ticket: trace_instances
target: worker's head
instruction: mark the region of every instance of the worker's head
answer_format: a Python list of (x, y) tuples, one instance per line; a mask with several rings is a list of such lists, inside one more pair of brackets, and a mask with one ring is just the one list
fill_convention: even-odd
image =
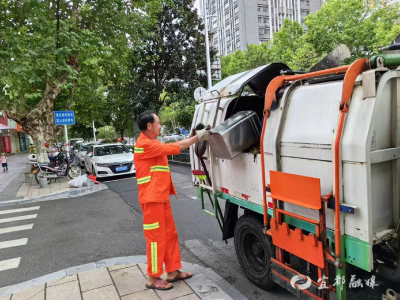
[(158, 116), (152, 111), (147, 111), (139, 115), (137, 122), (140, 131), (144, 134), (151, 139), (156, 139), (160, 132), (161, 128), (160, 122)]

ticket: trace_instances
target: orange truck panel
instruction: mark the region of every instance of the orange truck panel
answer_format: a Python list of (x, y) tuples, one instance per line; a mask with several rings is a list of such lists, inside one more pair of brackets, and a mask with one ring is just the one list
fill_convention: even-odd
[(313, 264), (322, 269), (325, 267), (324, 259), (323, 248), (322, 242), (317, 240), (315, 236), (311, 233), (308, 235), (303, 235), (302, 230), (297, 228), (296, 230), (289, 229), (288, 224), (283, 222), (280, 226), (273, 217), (270, 223), (270, 231), (272, 235), (273, 244), (278, 247), (303, 259)]
[(270, 179), (271, 193), (270, 197), (276, 199), (294, 204), (316, 210), (320, 210), (322, 206), (321, 202), (320, 179), (316, 178), (280, 172), (270, 170)]

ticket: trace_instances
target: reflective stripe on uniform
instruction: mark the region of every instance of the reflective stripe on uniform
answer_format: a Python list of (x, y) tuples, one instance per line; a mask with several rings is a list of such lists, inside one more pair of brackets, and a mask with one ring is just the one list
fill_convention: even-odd
[(151, 257), (152, 273), (157, 273), (157, 242), (151, 242)]
[(134, 147), (134, 153), (144, 153), (144, 148)]
[(147, 176), (145, 177), (144, 177), (137, 179), (137, 183), (138, 185), (141, 184), (147, 183), (151, 181), (151, 176)]
[(170, 168), (169, 170), (169, 166), (165, 166), (157, 165), (156, 166), (152, 166), (150, 171), (153, 172), (159, 171), (164, 172), (169, 172)]
[(145, 230), (150, 230), (159, 228), (159, 222), (155, 222), (157, 223), (149, 224), (143, 224), (144, 231)]

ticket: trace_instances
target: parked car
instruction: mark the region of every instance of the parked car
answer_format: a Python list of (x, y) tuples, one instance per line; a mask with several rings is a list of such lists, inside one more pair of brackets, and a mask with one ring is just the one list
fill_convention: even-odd
[(74, 151), (75, 156), (78, 158), (78, 162), (81, 167), (84, 167), (85, 165), (85, 159), (84, 157), (89, 147), (93, 145), (93, 143), (89, 142), (91, 143), (78, 143), (76, 144), (76, 148)]
[(90, 145), (84, 157), (87, 172), (94, 174), (97, 177), (104, 177), (121, 175), (126, 174), (135, 174), (136, 172), (133, 160), (133, 151), (129, 149), (124, 145), (120, 143), (113, 143), (109, 144)]
[(78, 144), (80, 141), (80, 143), (84, 142), (84, 139), (82, 138), (73, 138), (69, 140), (70, 151), (72, 151), (76, 149), (77, 142)]

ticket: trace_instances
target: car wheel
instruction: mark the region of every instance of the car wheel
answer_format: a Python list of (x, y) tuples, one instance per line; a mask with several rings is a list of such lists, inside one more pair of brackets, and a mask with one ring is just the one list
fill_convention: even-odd
[(251, 215), (244, 215), (239, 218), (235, 227), (234, 238), (236, 254), (242, 269), (249, 280), (261, 288), (267, 290), (274, 288), (276, 284), (271, 280), (271, 265), (270, 260), (274, 255), (273, 247), (271, 238), (262, 232), (263, 224), (258, 219)]

